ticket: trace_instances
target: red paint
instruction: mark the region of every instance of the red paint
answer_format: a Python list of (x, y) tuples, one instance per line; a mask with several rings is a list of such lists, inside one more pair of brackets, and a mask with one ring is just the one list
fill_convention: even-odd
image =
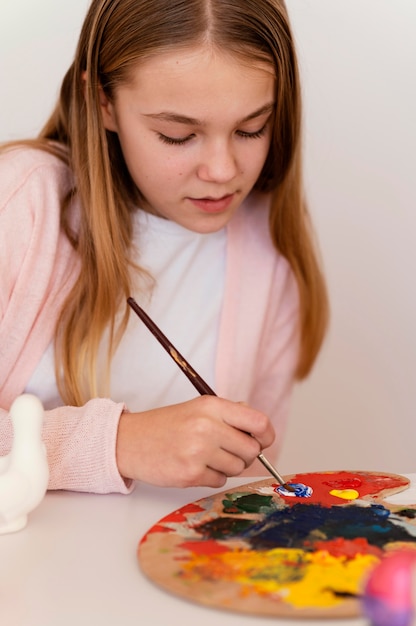
[[(331, 489), (338, 488), (341, 484), (345, 488), (355, 488), (359, 493), (359, 497), (362, 498), (370, 494), (376, 498), (379, 493), (387, 489), (398, 489), (408, 485), (409, 481), (405, 477), (380, 474), (369, 474), (357, 472), (340, 471), (338, 472), (330, 472), (297, 474), (290, 479), (290, 483), (302, 483), (310, 486), (313, 490), (311, 497), (307, 498), (280, 495), (289, 506), (299, 503), (306, 504), (319, 504), (323, 506), (330, 507), (334, 505), (340, 505), (340, 499), (334, 496), (329, 493)], [(360, 484), (359, 488), (355, 487), (358, 481)]]
[(203, 512), (204, 510), (202, 507), (195, 503), (191, 503), (184, 506), (168, 515), (158, 522), (162, 524), (165, 523), (176, 523), (187, 522), (186, 514), (190, 514), (194, 513)]
[(175, 532), (173, 528), (166, 527), (159, 524), (157, 524), (151, 528), (148, 532), (147, 535), (153, 533), (164, 533)]
[(145, 540), (147, 535), (154, 533), (163, 533), (176, 532), (176, 528), (163, 525), (166, 524), (181, 524), (188, 521), (186, 514), (196, 513), (205, 511), (199, 504), (191, 503), (184, 506), (180, 509), (176, 510), (168, 515), (162, 519), (148, 531), (142, 541)]
[(357, 538), (350, 540), (339, 537), (339, 538), (326, 541), (317, 541), (313, 543), (314, 551), (323, 550), (335, 557), (345, 557), (348, 559), (354, 558), (358, 555), (372, 555), (381, 558), (383, 554), (383, 550), (375, 546), (369, 544), (366, 538)]
[(324, 481), (323, 484), (329, 486), (330, 490), (335, 489), (341, 490), (344, 489), (354, 489), (358, 491), (362, 484), (362, 480), (356, 477), (351, 477), (353, 478), (348, 478), (340, 480), (334, 480)]
[(195, 554), (202, 555), (209, 555), (220, 554), (231, 551), (225, 546), (220, 544), (214, 540), (208, 540), (206, 541), (189, 541), (181, 543), (179, 547), (190, 551)]

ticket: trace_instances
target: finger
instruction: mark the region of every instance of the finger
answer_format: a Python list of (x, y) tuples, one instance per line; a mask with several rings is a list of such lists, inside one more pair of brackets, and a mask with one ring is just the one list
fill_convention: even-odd
[(228, 477), (225, 473), (218, 471), (209, 466), (207, 466), (196, 476), (195, 474), (192, 478), (188, 473), (180, 482), (176, 481), (178, 486), (182, 488), (195, 487), (199, 487), (203, 486), (207, 487), (218, 488), (224, 486)]
[[(242, 460), (244, 464), (243, 470), (244, 469), (249, 466), (260, 453), (262, 448), (257, 439), (248, 434), (227, 425), (227, 430), (220, 445), (222, 450)], [(237, 469), (232, 475), (239, 473)]]
[[(204, 416), (198, 416), (198, 418), (194, 418), (188, 432), (188, 455), (194, 466), (201, 462), (204, 455), (207, 460), (207, 464), (229, 475), (236, 475), (251, 464), (261, 451), (262, 447), (260, 442), (250, 434), (232, 426), (221, 419), (217, 420), (208, 419)], [(222, 450), (243, 461), (244, 467), (235, 469), (234, 467), (227, 471), (222, 466), (211, 464), (212, 455), (218, 450)], [(208, 450), (208, 444), (211, 451), (208, 457), (205, 456)]]
[(226, 405), (221, 410), (221, 417), (223, 421), (237, 429), (250, 434), (260, 442), (261, 448), (268, 447), (273, 443), (275, 436), (274, 429), (269, 419), (264, 413), (240, 403), (234, 403), (226, 401)]
[(224, 449), (220, 448), (212, 454), (210, 462), (210, 467), (214, 470), (223, 474), (229, 477), (233, 476), (237, 476), (243, 472), (253, 461), (253, 457), (250, 455), (247, 459), (239, 454), (234, 454)]
[(213, 469), (211, 467), (207, 467), (202, 480), (199, 486), (205, 486), (215, 488), (219, 488), (225, 485), (227, 481), (228, 475)]

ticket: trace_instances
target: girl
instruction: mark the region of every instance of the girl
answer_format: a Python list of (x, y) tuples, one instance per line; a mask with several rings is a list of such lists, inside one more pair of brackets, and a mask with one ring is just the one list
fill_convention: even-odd
[[(0, 454), (7, 453), (13, 437), (7, 411), (15, 397), (25, 391), (37, 394), (46, 408), (44, 434), (51, 474), (49, 488), (104, 492), (130, 492), (136, 479), (164, 486), (222, 486), (229, 475), (265, 473), (253, 462), (262, 449), (273, 461), (282, 440), (293, 382), (308, 375), (321, 345), (327, 321), (327, 299), (302, 192), (300, 134), (301, 111), (297, 64), (284, 0), (93, 0), (84, 23), (73, 63), (64, 79), (57, 106), (37, 139), (4, 146), (0, 157), (0, 407)], [(197, 397), (192, 385), (125, 303), (132, 295), (219, 395)]]

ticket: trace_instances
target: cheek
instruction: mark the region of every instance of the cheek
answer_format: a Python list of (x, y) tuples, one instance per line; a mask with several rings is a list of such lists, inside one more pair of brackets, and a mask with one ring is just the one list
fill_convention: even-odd
[(174, 168), (169, 166), (165, 161), (150, 163), (148, 160), (145, 165), (136, 167), (136, 172), (135, 181), (138, 186), (143, 186), (146, 192), (154, 195), (163, 196), (174, 191), (176, 185), (181, 175)]
[(179, 149), (177, 154), (172, 156), (166, 157), (166, 154), (161, 155), (160, 161), (161, 167), (160, 171), (162, 172), (167, 181), (173, 181), (179, 178), (184, 178), (194, 171), (195, 167), (195, 158), (191, 155), (180, 154)]
[(249, 152), (246, 159), (242, 164), (243, 173), (247, 173), (247, 175), (251, 175), (257, 178), (262, 170), (267, 157), (269, 151), (268, 147), (263, 147), (254, 152), (254, 151)]
[(271, 143), (271, 136), (265, 136), (259, 139), (245, 140), (243, 157), (242, 162), (246, 170), (254, 171), (256, 169), (262, 168), (269, 152)]

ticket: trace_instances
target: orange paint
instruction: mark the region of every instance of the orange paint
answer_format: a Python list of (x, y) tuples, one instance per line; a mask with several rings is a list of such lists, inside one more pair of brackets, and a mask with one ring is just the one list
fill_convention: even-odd
[(338, 538), (326, 541), (316, 541), (314, 544), (314, 550), (320, 550), (325, 551), (335, 557), (353, 558), (358, 555), (372, 555), (381, 558), (383, 551), (378, 547), (369, 544), (366, 538), (355, 538), (350, 540), (339, 537)]

